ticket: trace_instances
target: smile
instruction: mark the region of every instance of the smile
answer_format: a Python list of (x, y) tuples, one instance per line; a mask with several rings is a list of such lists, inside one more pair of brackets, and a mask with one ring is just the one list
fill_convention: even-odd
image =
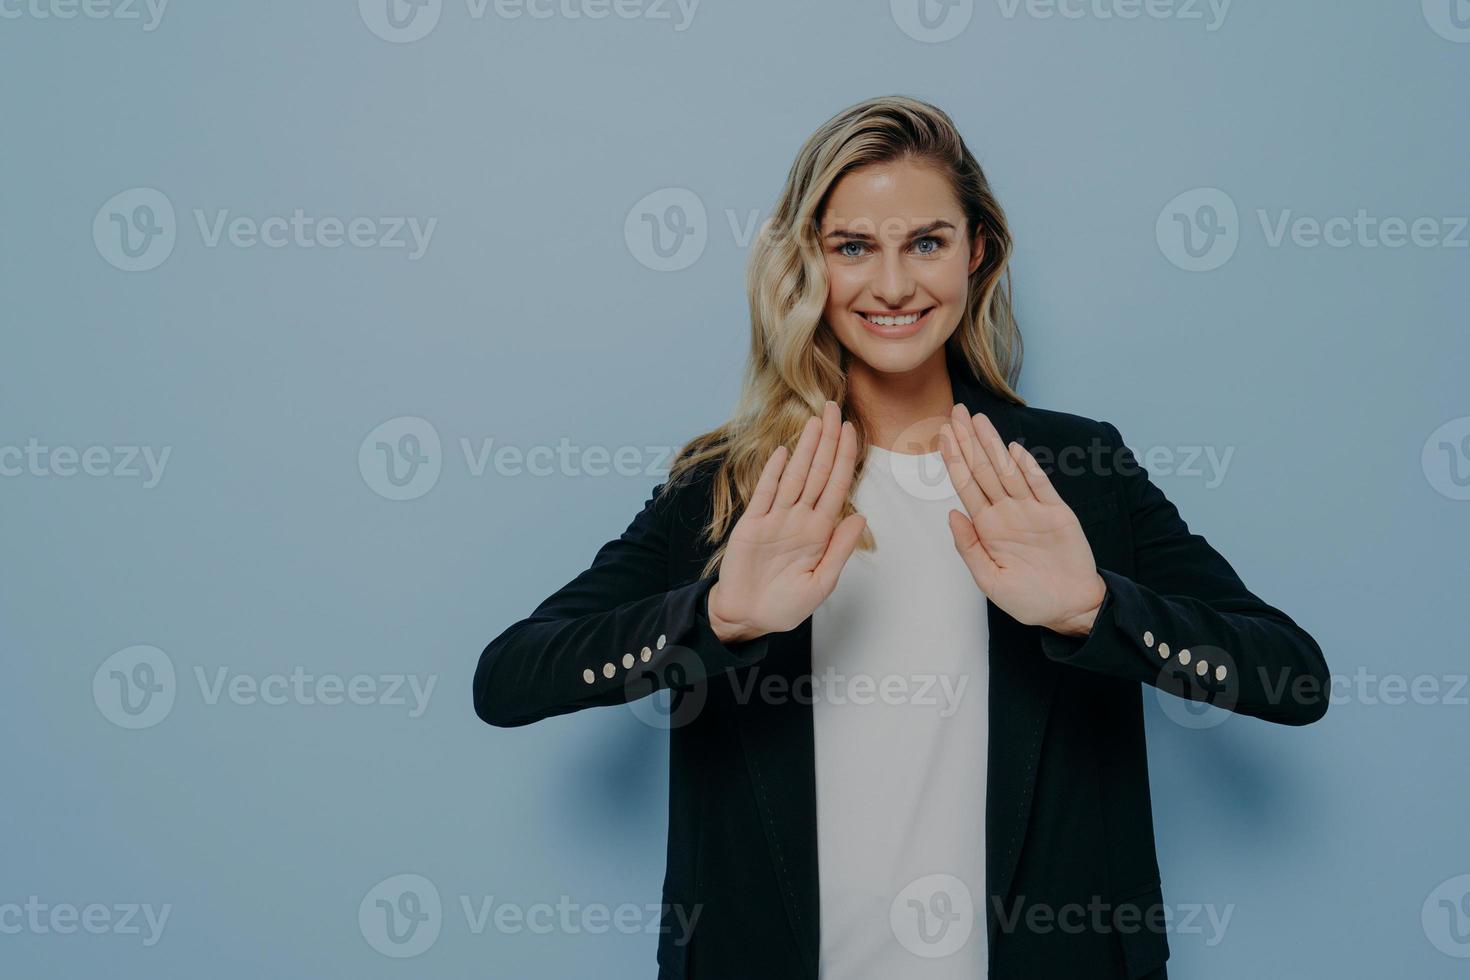
[(912, 311), (900, 314), (887, 314), (858, 311), (857, 315), (869, 332), (888, 339), (901, 339), (912, 336), (922, 330), (935, 307), (931, 307), (918, 311)]

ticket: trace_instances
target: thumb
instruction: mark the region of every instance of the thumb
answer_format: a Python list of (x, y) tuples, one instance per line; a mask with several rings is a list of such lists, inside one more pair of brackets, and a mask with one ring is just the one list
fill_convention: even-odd
[(969, 568), (976, 583), (985, 593), (991, 591), (988, 587), (998, 572), (998, 567), (983, 546), (975, 530), (971, 520), (958, 510), (951, 509), (948, 513), (950, 527), (956, 548)]
[(953, 537), (956, 549), (962, 554), (974, 547), (980, 541), (971, 521), (958, 510), (952, 509), (948, 512), (949, 524)]
[(859, 513), (853, 513), (838, 524), (831, 536), (825, 553), (813, 572), (826, 594), (830, 594), (835, 587), (841, 571), (855, 549), (865, 525), (865, 517)]

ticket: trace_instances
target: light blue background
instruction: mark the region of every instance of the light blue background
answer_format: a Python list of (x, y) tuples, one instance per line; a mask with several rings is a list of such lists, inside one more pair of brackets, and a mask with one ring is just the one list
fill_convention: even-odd
[[(154, 31), (126, 19), (1, 18), (0, 445), (172, 447), (162, 479), (23, 474), (0, 478), (0, 599), (5, 681), (0, 687), (0, 902), (171, 904), (162, 940), (146, 948), (138, 935), (0, 934), (4, 976), (652, 977), (656, 934), (471, 931), (459, 902), (658, 903), (666, 832), (667, 736), (623, 708), (585, 712), (517, 730), (491, 730), (472, 714), (469, 681), (483, 644), (587, 565), (601, 543), (619, 534), (662, 475), (659, 453), (725, 419), (747, 347), (743, 242), (725, 221), (766, 215), (799, 145), (826, 117), (869, 95), (911, 93), (950, 111), (986, 169), (1013, 226), (1027, 401), (1114, 422), (1132, 447), (1234, 449), (1224, 480), (1157, 472), (1158, 484), (1254, 589), (1317, 637), (1336, 676), (1433, 678), (1444, 694), (1467, 672), (1463, 606), (1470, 507), (1420, 455), (1436, 428), (1467, 415), (1467, 248), (1270, 247), (1256, 215), (1448, 217), (1470, 214), (1470, 46), (1438, 35), (1418, 3), (1236, 2), (1215, 31), (1202, 20), (1043, 17), (984, 1), (959, 36), (937, 44), (914, 39), (886, 3), (703, 2), (684, 31), (672, 20), (472, 17), (463, 0), (446, 0), (436, 29), (411, 44), (380, 40), (352, 3), (172, 3)], [(1433, 890), (1469, 870), (1466, 701), (1391, 705), (1346, 686), (1321, 724), (1295, 730), (1235, 716), (1209, 728), (1180, 724), (1145, 697), (1165, 902), (1234, 908), (1225, 935), (1175, 934), (1170, 968), (1179, 978), (1461, 976), (1470, 962), (1438, 950), (1420, 915)], [(193, 209), (236, 214), (437, 218), (429, 249), (206, 247)], [(433, 675), (437, 685), (421, 718), (392, 705), (207, 703), (194, 669), (245, 674)], [(414, 960), (380, 956), (358, 928), (358, 904), (378, 882), (404, 872), (428, 877), (445, 902), (439, 940)], [(177, 702), (157, 726), (128, 731), (110, 722), (91, 691), (102, 661), (135, 643), (159, 647), (178, 671)], [(92, 221), (111, 196), (156, 187), (178, 211), (175, 250), (151, 272), (120, 272), (92, 241)], [(1181, 271), (1154, 232), (1166, 203), (1192, 188), (1220, 188), (1240, 210), (1237, 252), (1213, 272)], [(425, 418), (443, 440), (438, 483), (416, 500), (387, 500), (358, 467), (359, 445), (385, 419)], [(683, 270), (654, 272), (623, 233), (634, 203), (665, 188), (687, 188), (704, 205), (708, 247)], [(640, 447), (634, 476), (472, 474), (459, 443), (552, 447)]]

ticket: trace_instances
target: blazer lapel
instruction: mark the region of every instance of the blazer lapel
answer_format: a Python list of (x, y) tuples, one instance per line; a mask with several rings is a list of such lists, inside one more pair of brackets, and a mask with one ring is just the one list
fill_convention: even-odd
[[(987, 599), (990, 679), (987, 767), (987, 801), (985, 818), (987, 881), (985, 903), (988, 937), (993, 948), (999, 924), (997, 904), (1008, 902), (1029, 819), (1043, 739), (1055, 691), (1057, 673), (1040, 653), (1038, 628), (1023, 625)], [(1013, 404), (998, 397), (978, 381), (959, 357), (948, 357), (954, 400), (965, 404), (971, 415), (984, 412), (1005, 442), (1017, 441), (1026, 446), (1030, 437), (1024, 417)]]
[[(987, 600), (990, 678), (986, 814), (977, 820), (977, 831), (986, 835), (987, 896), (973, 896), (984, 905), (989, 939), (993, 947), (998, 929), (997, 903), (1008, 901), (1028, 822), (1040, 753), (1057, 677), (1040, 654), (1036, 629), (1021, 624)], [(790, 697), (769, 701), (755, 697), (734, 714), (785, 907), (809, 976), (816, 977), (820, 947), (818, 858), (813, 717), (810, 701)], [(1026, 442), (1025, 422), (1015, 408), (986, 389), (946, 347), (953, 397), (973, 414), (986, 413), (1004, 440)], [(811, 616), (797, 628), (781, 636), (758, 668), (764, 677), (775, 673), (787, 682), (786, 690), (811, 691)]]

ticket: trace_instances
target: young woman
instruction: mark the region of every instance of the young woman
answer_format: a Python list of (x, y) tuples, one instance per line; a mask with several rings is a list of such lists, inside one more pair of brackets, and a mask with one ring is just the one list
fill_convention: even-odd
[(626, 530), (599, 550), (592, 565), (485, 647), (473, 681), (476, 713), (502, 728), (671, 688), (671, 791), (660, 978), (1164, 978), (1168, 952), (1150, 803), (1140, 685), (1289, 726), (1315, 722), (1327, 709), (1328, 671), (1318, 644), (1284, 613), (1258, 599), (1147, 477), (1112, 424), (1027, 406), (1013, 389), (1023, 349), (1009, 299), (1010, 230), (981, 170), (945, 112), (910, 97), (865, 100), (829, 120), (803, 146), (749, 263), (751, 350), (741, 401), (729, 423), (692, 440)]

